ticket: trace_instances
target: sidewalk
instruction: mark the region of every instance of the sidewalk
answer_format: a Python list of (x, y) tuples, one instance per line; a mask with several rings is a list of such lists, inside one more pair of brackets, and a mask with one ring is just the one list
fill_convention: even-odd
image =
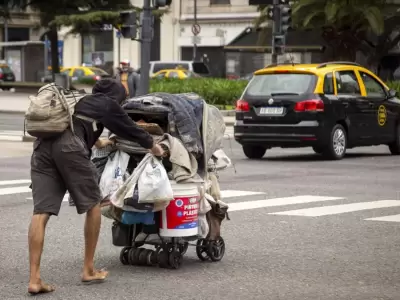
[[(28, 99), (29, 95), (27, 94), (10, 93), (6, 92), (0, 92), (0, 113), (17, 114), (25, 114), (28, 108), (30, 100)], [(235, 116), (234, 111), (220, 111), (224, 116), (225, 124), (228, 126), (233, 126), (235, 120)]]

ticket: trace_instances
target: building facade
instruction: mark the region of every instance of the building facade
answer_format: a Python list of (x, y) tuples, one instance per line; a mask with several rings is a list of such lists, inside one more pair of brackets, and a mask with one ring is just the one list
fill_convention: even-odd
[[(247, 0), (197, 0), (196, 18), (200, 28), (198, 38), (194, 41), (192, 29), (195, 22), (195, 0), (173, 0), (168, 12), (162, 18), (161, 23), (155, 24), (151, 60), (171, 61), (188, 60), (202, 60), (209, 64), (212, 73), (217, 76), (225, 76), (225, 56), (223, 48), (246, 28), (251, 25), (254, 19), (258, 14), (255, 7), (249, 6)], [(140, 43), (128, 39), (118, 38), (116, 30), (107, 26), (100, 32), (93, 33), (89, 36), (74, 36), (68, 34), (69, 28), (63, 28), (58, 34), (64, 45), (63, 58), (64, 66), (80, 65), (84, 63), (93, 63), (93, 57), (100, 57), (103, 61), (103, 67), (107, 70), (118, 65), (119, 59), (129, 59), (134, 67), (140, 67)], [(143, 5), (143, 0), (132, 0), (133, 5), (139, 6)], [(194, 54), (194, 42), (196, 43), (196, 50)]]

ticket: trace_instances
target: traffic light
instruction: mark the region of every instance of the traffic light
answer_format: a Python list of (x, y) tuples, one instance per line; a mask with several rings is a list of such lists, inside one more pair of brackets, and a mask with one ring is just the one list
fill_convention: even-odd
[(280, 8), (280, 33), (282, 34), (286, 34), (291, 27), (292, 23), (292, 14), (291, 16), (292, 11), (291, 7), (288, 5), (281, 5)]
[(172, 2), (172, 0), (152, 0), (153, 7), (157, 8), (161, 7), (170, 6)]
[(274, 34), (273, 37), (272, 48), (272, 53), (279, 55), (281, 55), (285, 53), (285, 49), (286, 41), (285, 35), (278, 34)]
[(137, 35), (137, 15), (136, 11), (126, 11), (124, 12), (120, 12), (120, 20), (121, 22), (119, 28), (121, 35), (125, 38), (136, 39)]

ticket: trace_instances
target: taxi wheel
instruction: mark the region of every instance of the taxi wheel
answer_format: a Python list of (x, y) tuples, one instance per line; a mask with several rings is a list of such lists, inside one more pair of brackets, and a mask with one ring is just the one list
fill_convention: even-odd
[(347, 133), (344, 127), (340, 124), (336, 124), (332, 129), (331, 131), (329, 143), (322, 153), (325, 158), (332, 160), (339, 160), (343, 158), (346, 152), (347, 146)]
[(392, 155), (400, 155), (400, 124), (398, 124), (396, 128), (395, 139), (390, 145), (389, 143), (389, 149)]
[(260, 159), (264, 156), (266, 152), (266, 148), (259, 146), (247, 145), (243, 145), (243, 151), (246, 157), (247, 157), (250, 159)]

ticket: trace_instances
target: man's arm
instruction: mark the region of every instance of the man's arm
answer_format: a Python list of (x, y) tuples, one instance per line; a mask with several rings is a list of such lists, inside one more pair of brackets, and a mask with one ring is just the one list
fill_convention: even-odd
[(148, 132), (136, 125), (136, 124), (127, 114), (122, 108), (121, 106), (111, 99), (107, 100), (107, 108), (106, 112), (99, 120), (105, 127), (118, 136), (124, 139), (135, 142), (139, 143), (143, 147), (147, 149), (153, 148), (154, 144), (153, 138)]

